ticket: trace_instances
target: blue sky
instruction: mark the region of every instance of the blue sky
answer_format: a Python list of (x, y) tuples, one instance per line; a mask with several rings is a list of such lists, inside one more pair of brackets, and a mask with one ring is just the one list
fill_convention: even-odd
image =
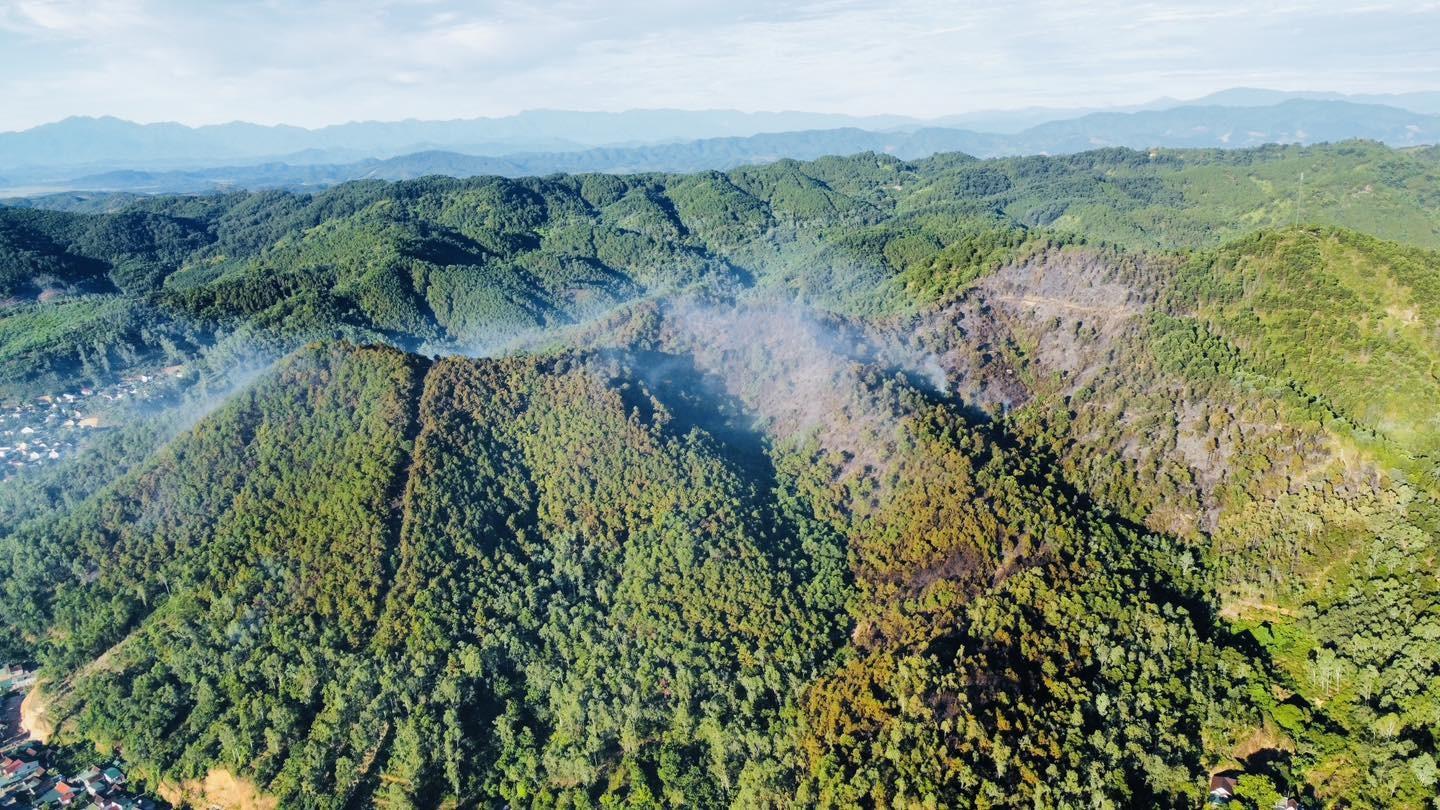
[(1190, 97), (1237, 85), (1366, 93), (1440, 89), (1440, 0), (1227, 2), (1019, 0), (958, 3), (927, 0), (822, 0), (818, 2), (570, 2), (566, 0), (466, 3), (443, 0), (343, 0), (231, 2), (212, 0), (0, 0), (0, 129), (16, 129), (77, 114), (111, 114), (139, 121), (175, 120), (195, 124), (240, 120), (313, 126), (361, 119), (452, 118), (507, 114), (532, 107), (615, 110), (642, 107), (785, 109), (933, 116), (982, 109), (1136, 103), (1161, 96)]

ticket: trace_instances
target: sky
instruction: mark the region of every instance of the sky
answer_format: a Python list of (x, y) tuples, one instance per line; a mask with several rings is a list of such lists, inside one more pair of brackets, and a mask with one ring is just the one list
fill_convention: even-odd
[(620, 110), (638, 108), (797, 110), (932, 117), (969, 111), (1037, 106), (1086, 107), (1138, 103), (1164, 96), (1190, 98), (1233, 86), (1356, 93), (1440, 90), (1440, 0), (1393, 2), (1298, 0), (1211, 2), (1084, 0), (820, 0), (816, 2), (651, 0), (490, 2), (442, 0), (0, 0), (0, 130), (15, 130), (73, 115), (113, 115), (140, 122), (175, 121), (193, 125), (239, 120), (316, 126), (355, 120), (444, 119), (511, 114), (526, 109)]

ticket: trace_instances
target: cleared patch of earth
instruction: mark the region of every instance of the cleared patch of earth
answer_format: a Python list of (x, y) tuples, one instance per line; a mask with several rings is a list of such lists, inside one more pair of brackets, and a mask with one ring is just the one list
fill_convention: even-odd
[(49, 716), (48, 705), (41, 686), (37, 684), (29, 690), (20, 706), (20, 723), (22, 730), (28, 733), (31, 738), (41, 743), (47, 743), (54, 732), (54, 720)]
[(213, 769), (202, 779), (189, 780), (179, 783), (165, 783), (159, 787), (158, 792), (166, 801), (177, 807), (220, 808), (224, 810), (277, 810), (278, 800), (261, 792), (254, 784), (225, 769)]

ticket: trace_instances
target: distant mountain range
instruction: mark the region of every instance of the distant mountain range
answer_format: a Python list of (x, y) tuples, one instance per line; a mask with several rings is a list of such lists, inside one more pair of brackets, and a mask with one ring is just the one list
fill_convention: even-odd
[(482, 155), (497, 155), (523, 151), (569, 151), (604, 145), (628, 145), (748, 135), (771, 132), (853, 127), (880, 130), (918, 124), (918, 120), (899, 116), (854, 116), (796, 112), (689, 111), (660, 109), (619, 112), (528, 111), (509, 117), (438, 121), (356, 122), (310, 130), (292, 126), (265, 126), (242, 122), (195, 127), (172, 123), (139, 124), (111, 117), (74, 117), (19, 132), (0, 133), (0, 167), (19, 168), (126, 164), (162, 168), (182, 168), (261, 159), (311, 163), (352, 161), (367, 157), (382, 157), (440, 148)]
[(1440, 114), (1440, 92), (1418, 92), (1398, 94), (1360, 94), (1350, 95), (1332, 92), (1286, 91), (1251, 88), (1232, 88), (1193, 99), (1162, 98), (1142, 104), (1106, 107), (1074, 108), (1034, 107), (1011, 110), (988, 110), (945, 116), (929, 122), (933, 126), (954, 127), (1001, 133), (1015, 133), (1044, 123), (1074, 119), (1095, 113), (1125, 113), (1168, 110), (1180, 107), (1256, 107), (1277, 105), (1290, 100), (1339, 101), (1371, 105), (1382, 105), (1425, 114)]
[[(438, 122), (358, 123), (315, 130), (236, 123), (195, 129), (176, 124), (139, 125), (114, 119), (71, 119), (18, 133), (0, 134), (0, 192), (15, 196), (73, 190), (190, 193), (230, 188), (321, 187), (358, 179), (404, 179), (433, 174), (525, 176), (559, 173), (723, 170), (747, 164), (874, 151), (912, 160), (940, 152), (963, 152), (980, 157), (1067, 153), (1105, 147), (1238, 148), (1271, 143), (1314, 143), (1363, 138), (1401, 147), (1440, 142), (1440, 115), (1391, 105), (1319, 97), (1291, 98), (1277, 91), (1235, 89), (1208, 98), (1216, 104), (1154, 102), (1160, 108), (1094, 112), (1038, 123), (1013, 132), (961, 128), (955, 122), (991, 115), (1043, 117), (1061, 112), (1034, 110), (942, 118), (940, 127), (897, 116), (856, 117), (820, 114), (658, 110), (605, 113), (534, 111), (507, 118)], [(1415, 108), (1440, 108), (1439, 93), (1382, 97)]]
[(1149, 147), (1237, 148), (1272, 143), (1314, 143), (1359, 138), (1375, 140), (1395, 146), (1416, 145), (1440, 141), (1440, 117), (1382, 105), (1296, 99), (1268, 106), (1184, 106), (1166, 110), (1128, 113), (1096, 113), (1071, 120), (1050, 122), (1029, 129), (1006, 140), (1009, 153), (1071, 152), (1108, 146)]
[(631, 173), (650, 171), (679, 172), (727, 168), (782, 159), (811, 159), (829, 154), (851, 154), (868, 151), (886, 152), (908, 160), (946, 151), (978, 152), (991, 150), (1004, 138), (956, 129), (926, 129), (909, 132), (876, 132), (853, 128), (843, 128), (696, 140), (687, 142), (630, 147), (601, 147), (578, 151), (534, 152), (497, 156), (472, 155), (434, 149), (385, 159), (370, 159), (352, 163), (295, 165), (279, 162), (254, 165), (166, 171), (119, 170), (78, 177), (71, 181), (75, 188), (150, 193), (200, 192), (225, 187), (248, 188), (325, 186), (357, 179), (405, 180), (428, 175), (464, 177), (483, 175), (517, 176), (596, 172)]
[(1344, 94), (1332, 92), (1300, 91), (1284, 91), (1250, 88), (1234, 88), (1214, 93), (1188, 103), (1200, 105), (1239, 106), (1267, 106), (1294, 99), (1318, 101), (1347, 101), (1360, 104), (1384, 105), (1427, 114), (1440, 114), (1440, 92), (1418, 92), (1387, 94)]

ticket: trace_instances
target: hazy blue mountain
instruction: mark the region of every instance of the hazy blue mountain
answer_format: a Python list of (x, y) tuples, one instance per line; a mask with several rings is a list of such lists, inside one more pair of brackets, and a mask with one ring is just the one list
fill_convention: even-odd
[(1440, 142), (1440, 118), (1397, 108), (1340, 101), (1289, 100), (1270, 106), (1190, 106), (1125, 113), (1095, 113), (1070, 120), (1049, 122), (1008, 134), (935, 127), (880, 131), (852, 128), (809, 130), (631, 146), (608, 146), (580, 150), (524, 151), (499, 156), (433, 148), (402, 155), (341, 163), (280, 161), (169, 170), (127, 169), (25, 178), (26, 192), (76, 190), (146, 193), (196, 193), (231, 188), (295, 188), (322, 187), (359, 179), (403, 180), (430, 175), (465, 177), (482, 175), (517, 176), (597, 172), (620, 173), (720, 170), (789, 158), (802, 160), (871, 151), (910, 160), (944, 152), (963, 152), (979, 157), (1068, 153), (1108, 146), (1237, 148), (1272, 143), (1318, 143), (1360, 138), (1401, 146)]
[(310, 130), (291, 126), (265, 126), (242, 122), (196, 127), (172, 123), (138, 124), (111, 117), (76, 117), (18, 132), (0, 133), (0, 167), (193, 168), (264, 159), (299, 163), (292, 156), (306, 155), (305, 163), (347, 162), (438, 148), (487, 155), (537, 151), (554, 152), (611, 144), (633, 144), (852, 126), (878, 130), (920, 123), (900, 116), (863, 117), (797, 112), (751, 113), (732, 111), (638, 110), (614, 113), (537, 110), (506, 117), (437, 121), (357, 122)]
[[(150, 186), (154, 177), (164, 177), (163, 191), (221, 183), (296, 185), (350, 176), (370, 162), (434, 151), (505, 159), (493, 173), (710, 169), (779, 157), (812, 158), (816, 136), (738, 145), (726, 141), (765, 134), (849, 131), (850, 142), (830, 146), (842, 152), (885, 148), (888, 137), (930, 129), (991, 133), (964, 148), (981, 155), (1074, 151), (1099, 145), (1237, 146), (1275, 141), (1309, 141), (1367, 137), (1398, 145), (1433, 139), (1434, 122), (1424, 117), (1440, 114), (1440, 92), (1366, 96), (1235, 88), (1193, 101), (1158, 99), (1144, 104), (1098, 110), (1033, 107), (1016, 110), (975, 112), (924, 120), (902, 116), (852, 116), (829, 113), (650, 110), (617, 112), (527, 111), (513, 116), (437, 121), (358, 122), (313, 129), (238, 122), (194, 128), (174, 123), (139, 124), (110, 117), (76, 117), (18, 132), (0, 133), (0, 168), (6, 189), (77, 189), (71, 180), (128, 169), (144, 175), (108, 177), (125, 188)], [(569, 152), (585, 154), (576, 160), (554, 157)], [(273, 165), (335, 168), (280, 169)], [(947, 134), (947, 145), (964, 137)]]
[(1440, 114), (1440, 92), (1417, 92), (1386, 94), (1347, 94), (1317, 91), (1287, 91), (1253, 88), (1231, 88), (1186, 102), (1193, 105), (1246, 106), (1268, 106), (1291, 100), (1332, 101), (1343, 101), (1361, 104), (1378, 104), (1433, 115)]
[(428, 122), (358, 123), (312, 130), (289, 126), (265, 126), (241, 122), (191, 128), (177, 123), (139, 124), (111, 117), (74, 117), (20, 132), (0, 133), (0, 165), (11, 167), (50, 167), (113, 166), (179, 168), (281, 158), (295, 162), (351, 162), (364, 158), (412, 151), (443, 144), (482, 154), (499, 154), (538, 147), (549, 149), (583, 148), (585, 144), (536, 132), (507, 138), (489, 137), (482, 122)]
[(131, 192), (115, 191), (94, 191), (72, 192), (71, 191), (22, 197), (0, 198), (0, 206), (7, 207), (40, 209), (44, 210), (87, 213), (111, 213), (122, 209), (130, 204), (143, 199), (143, 195)]
[(952, 129), (927, 128), (906, 132), (877, 132), (848, 128), (791, 132), (632, 147), (603, 147), (580, 151), (523, 153), (501, 156), (472, 155), (449, 151), (432, 150), (384, 159), (371, 159), (345, 164), (292, 165), (284, 162), (170, 171), (120, 170), (84, 175), (63, 182), (64, 187), (102, 191), (125, 191), (145, 193), (194, 193), (226, 188), (313, 187), (361, 179), (405, 180), (430, 175), (465, 177), (484, 175), (517, 176), (596, 172), (629, 173), (657, 171), (674, 172), (720, 169), (784, 159), (811, 159), (826, 155), (875, 151), (911, 160), (940, 152), (993, 152), (1003, 144), (1003, 137)]
[(1148, 147), (1208, 147), (1235, 148), (1273, 143), (1314, 143), (1359, 138), (1375, 140), (1394, 146), (1425, 144), (1440, 141), (1440, 117), (1385, 106), (1339, 101), (1318, 101), (1295, 99), (1264, 107), (1183, 106), (1171, 109), (1123, 113), (1097, 113), (1066, 121), (1049, 122), (1019, 133), (1010, 143), (1010, 153), (1064, 153), (1109, 146)]
[(1231, 88), (1197, 98), (1187, 99), (1163, 97), (1140, 104), (1103, 107), (1071, 108), (1037, 106), (1010, 110), (985, 110), (945, 116), (932, 120), (931, 125), (961, 128), (989, 132), (1014, 134), (1045, 123), (1072, 120), (1098, 113), (1129, 113), (1199, 107), (1267, 107), (1294, 100), (1347, 102), (1354, 104), (1381, 105), (1429, 115), (1440, 115), (1440, 92), (1420, 92), (1389, 94), (1349, 94), (1315, 91), (1290, 91), (1255, 88)]

